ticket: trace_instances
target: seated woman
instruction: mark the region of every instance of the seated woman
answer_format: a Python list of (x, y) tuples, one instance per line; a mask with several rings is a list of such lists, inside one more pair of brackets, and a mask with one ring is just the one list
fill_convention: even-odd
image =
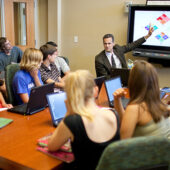
[(21, 60), (20, 65), (20, 70), (17, 72), (16, 73), (13, 80), (13, 90), (15, 95), (18, 102), (18, 104), (27, 103), (29, 99), (31, 88), (35, 86), (41, 86), (43, 83), (41, 79), (41, 77), (39, 69), (43, 59), (43, 56), (41, 52), (37, 49), (31, 48), (27, 48), (29, 49), (26, 49)]
[(75, 163), (79, 169), (95, 169), (95, 168), (102, 153), (106, 146), (112, 142), (120, 139), (119, 132), (119, 123), (117, 117), (112, 110), (102, 108), (97, 106), (95, 102), (95, 97), (97, 94), (96, 86), (95, 85), (93, 76), (89, 72), (85, 70), (77, 70), (79, 71), (69, 73), (66, 77), (65, 82), (65, 89), (67, 96), (66, 104), (67, 108), (67, 113), (65, 118), (60, 123), (49, 140), (48, 147), (49, 150), (52, 151), (58, 150), (62, 145), (70, 139), (73, 152), (75, 156)]
[(138, 136), (161, 136), (170, 137), (170, 118), (168, 118), (170, 112), (168, 110), (167, 106), (161, 101), (160, 96), (160, 92), (157, 73), (155, 68), (152, 65), (145, 61), (137, 61), (131, 71), (128, 84), (130, 99), (129, 103), (125, 111), (123, 107), (120, 98), (126, 95), (125, 89), (118, 89), (113, 93), (114, 97), (114, 104), (115, 108), (120, 115), (121, 123), (120, 133), (121, 139), (123, 139)]
[(0, 108), (11, 108), (14, 107), (10, 104), (7, 104), (5, 101), (3, 96), (1, 92), (0, 93)]

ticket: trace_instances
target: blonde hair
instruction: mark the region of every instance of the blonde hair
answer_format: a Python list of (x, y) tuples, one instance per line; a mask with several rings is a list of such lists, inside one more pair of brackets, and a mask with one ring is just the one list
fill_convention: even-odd
[(42, 59), (43, 61), (43, 56), (41, 51), (37, 49), (33, 48), (27, 48), (24, 52), (23, 56), (20, 63), (20, 68), (21, 70), (32, 71), (30, 70), (37, 68), (35, 69), (39, 69)]
[(86, 106), (87, 102), (91, 99), (93, 99), (93, 90), (95, 86), (94, 78), (90, 72), (86, 70), (77, 70), (77, 71), (69, 73), (65, 80), (65, 90), (67, 94), (67, 99), (69, 106), (70, 106), (73, 113), (76, 113), (82, 116), (84, 116), (92, 120), (92, 115), (88, 110)]

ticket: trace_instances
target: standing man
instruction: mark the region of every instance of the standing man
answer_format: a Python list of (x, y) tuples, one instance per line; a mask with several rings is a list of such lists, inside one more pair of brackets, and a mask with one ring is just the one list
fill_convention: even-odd
[(148, 34), (146, 36), (139, 39), (133, 42), (123, 46), (121, 46), (117, 44), (115, 46), (114, 41), (114, 36), (111, 34), (107, 34), (103, 36), (103, 40), (104, 50), (98, 54), (95, 58), (95, 65), (96, 73), (97, 77), (104, 76), (106, 76), (108, 80), (110, 77), (110, 73), (111, 67), (116, 68), (127, 68), (127, 66), (124, 54), (130, 51), (131, 51), (143, 43), (151, 36), (153, 31), (153, 27), (150, 27)]
[(5, 37), (1, 37), (0, 40), (0, 72), (4, 71), (6, 66), (13, 63), (19, 63), (21, 60), (23, 53), (18, 47), (14, 46), (12, 46), (9, 40)]

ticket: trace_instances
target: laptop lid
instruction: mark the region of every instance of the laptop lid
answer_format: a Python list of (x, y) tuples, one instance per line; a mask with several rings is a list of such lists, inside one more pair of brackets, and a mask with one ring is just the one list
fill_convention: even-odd
[[(105, 81), (105, 85), (107, 96), (108, 97), (109, 105), (110, 107), (114, 107), (114, 97), (113, 95), (114, 91), (118, 90), (116, 89), (122, 88), (122, 86), (120, 76), (113, 78)], [(127, 104), (128, 104), (129, 100), (128, 98), (122, 97), (121, 99), (123, 107), (126, 108)]]
[(108, 99), (109, 103), (110, 106), (113, 107), (114, 100), (114, 96), (113, 95), (114, 91), (115, 91), (120, 88), (122, 88), (120, 76), (113, 78), (105, 81), (105, 86)]
[(121, 82), (123, 87), (127, 87), (128, 83), (129, 76), (130, 72), (130, 69), (124, 68), (111, 68), (110, 72), (111, 70), (111, 77), (113, 78), (119, 76), (121, 77)]
[(106, 79), (106, 77), (104, 76), (100, 76), (102, 77), (98, 77), (94, 79), (95, 83), (98, 87), (100, 93), (100, 91), (103, 83)]
[(47, 97), (47, 100), (49, 107), (52, 120), (54, 126), (57, 126), (60, 121), (62, 120), (65, 115), (67, 111), (65, 104), (66, 97), (66, 93), (64, 92), (58, 92), (60, 93), (55, 93), (49, 94), (45, 97)]
[(27, 104), (20, 105), (18, 106), (13, 107), (15, 108), (8, 109), (8, 111), (22, 114), (26, 115), (30, 115), (34, 113), (38, 112), (42, 110), (47, 106), (47, 101), (46, 96), (49, 92), (50, 93), (54, 92), (54, 83), (50, 83), (52, 84), (46, 84), (41, 86), (35, 87), (32, 88), (30, 94), (29, 100)]

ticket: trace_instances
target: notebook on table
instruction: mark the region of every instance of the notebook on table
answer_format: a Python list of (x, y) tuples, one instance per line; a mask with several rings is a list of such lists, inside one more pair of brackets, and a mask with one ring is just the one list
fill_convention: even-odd
[(52, 120), (53, 125), (56, 127), (59, 123), (64, 117), (67, 111), (65, 104), (66, 97), (66, 93), (64, 92), (58, 92), (60, 93), (55, 93), (49, 94), (46, 96), (47, 98), (48, 105), (49, 107)]
[(98, 86), (99, 92), (100, 92), (102, 85), (106, 79), (106, 77), (104, 76), (100, 76), (102, 77), (98, 77), (94, 79), (96, 86)]
[[(110, 108), (111, 107), (114, 107), (114, 98), (113, 94), (117, 89), (122, 88), (122, 86), (120, 76), (113, 78), (105, 81), (105, 86), (108, 99), (109, 103)], [(129, 99), (123, 97), (121, 98), (123, 106), (125, 108), (129, 100)]]
[(128, 83), (129, 76), (130, 72), (130, 69), (124, 68), (111, 68), (111, 77), (113, 78), (119, 76), (121, 77), (121, 82), (123, 87), (127, 87)]
[(54, 92), (54, 83), (50, 83), (52, 84), (46, 84), (41, 86), (35, 87), (32, 88), (30, 94), (29, 100), (28, 103), (27, 103), (20, 105), (13, 107), (15, 108), (8, 109), (9, 112), (12, 112), (21, 114), (26, 115), (30, 115), (34, 113), (38, 112), (46, 108), (47, 106), (47, 101), (46, 96), (49, 92), (50, 93)]

